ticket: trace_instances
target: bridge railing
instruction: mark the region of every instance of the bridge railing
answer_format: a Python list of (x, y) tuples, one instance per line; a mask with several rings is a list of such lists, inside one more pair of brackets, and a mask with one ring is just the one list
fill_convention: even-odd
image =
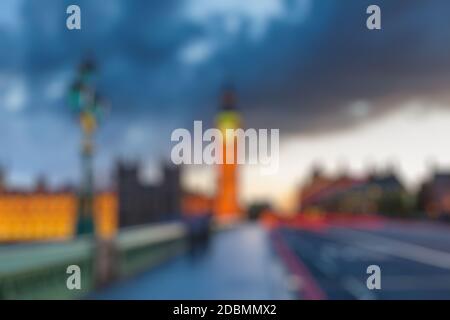
[[(87, 295), (98, 286), (98, 270), (106, 262), (99, 250), (99, 243), (90, 237), (83, 237), (67, 242), (14, 245), (0, 247), (0, 299), (67, 299), (80, 298)], [(108, 264), (115, 264), (106, 268), (114, 270), (114, 276), (120, 278), (130, 276), (158, 264), (184, 250), (187, 246), (187, 231), (183, 223), (173, 223), (169, 224), (129, 228), (120, 232), (115, 239), (111, 242), (114, 252), (112, 259), (106, 259)], [(71, 265), (78, 265), (81, 270), (81, 290), (69, 290), (66, 283), (69, 276), (66, 269)]]

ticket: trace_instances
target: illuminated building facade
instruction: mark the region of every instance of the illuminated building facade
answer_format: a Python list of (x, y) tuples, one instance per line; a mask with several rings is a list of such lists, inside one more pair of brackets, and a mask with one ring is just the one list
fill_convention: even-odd
[[(70, 192), (34, 192), (0, 192), (0, 242), (34, 241), (59, 240), (66, 240), (74, 237), (77, 218), (77, 194)], [(96, 231), (102, 238), (111, 237), (115, 234), (117, 227), (117, 198), (115, 192), (97, 194), (94, 203), (94, 216)]]
[[(178, 168), (165, 166), (163, 172), (163, 179), (158, 183), (148, 185), (140, 182), (138, 176), (138, 167), (132, 164), (119, 164), (116, 190), (109, 192), (96, 192), (93, 196), (93, 224), (97, 235), (103, 239), (113, 238), (120, 227), (148, 224), (179, 219), (183, 197), (180, 182), (180, 173)], [(77, 235), (77, 223), (79, 211), (79, 195), (70, 188), (58, 191), (49, 191), (43, 179), (39, 180), (34, 189), (29, 191), (8, 189), (3, 182), (3, 176), (0, 168), (0, 242), (41, 241), (67, 240)], [(195, 202), (188, 207), (194, 210), (203, 208), (204, 204)]]
[[(227, 88), (223, 94), (221, 110), (216, 119), (216, 127), (222, 132), (223, 140), (223, 146), (222, 150), (223, 164), (217, 166), (217, 187), (214, 208), (214, 212), (215, 216), (218, 220), (223, 222), (236, 220), (241, 217), (241, 210), (238, 203), (238, 181), (237, 152), (237, 143), (235, 135), (226, 135), (226, 129), (237, 129), (241, 127), (241, 119), (239, 114), (236, 110), (236, 102), (234, 93), (232, 89)], [(226, 159), (229, 152), (233, 152), (234, 156), (232, 163), (227, 163)]]

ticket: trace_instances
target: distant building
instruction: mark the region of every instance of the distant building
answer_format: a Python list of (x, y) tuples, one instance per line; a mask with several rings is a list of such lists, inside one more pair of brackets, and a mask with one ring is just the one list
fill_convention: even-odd
[(0, 167), (0, 192), (4, 192), (2, 191), (6, 190), (6, 183), (4, 173), (4, 171), (2, 167)]
[(180, 180), (180, 169), (177, 167), (172, 167), (166, 166), (163, 171), (163, 176), (160, 182), (152, 184), (146, 184), (141, 181), (139, 177), (139, 166), (135, 163), (119, 163), (117, 169), (117, 191), (119, 206), (119, 220), (120, 227), (132, 226), (172, 220), (180, 217), (181, 211), (181, 200), (182, 194)]
[(428, 217), (435, 218), (450, 218), (450, 173), (436, 172), (428, 181), (424, 182), (418, 194), (418, 206), (420, 211), (426, 213)]
[(44, 176), (41, 176), (36, 180), (35, 191), (39, 193), (44, 193), (48, 191), (48, 188), (47, 183)]
[(320, 170), (315, 169), (310, 179), (300, 191), (299, 202), (300, 212), (342, 213), (363, 214), (409, 215), (413, 209), (414, 202), (407, 191), (393, 172), (387, 172), (383, 174), (373, 174), (366, 178), (362, 179), (356, 179), (346, 174), (342, 174), (336, 178), (324, 176)]
[[(308, 212), (312, 211), (317, 212), (325, 212), (329, 213), (334, 212), (339, 212), (344, 210), (344, 200), (348, 197), (349, 191), (354, 190), (358, 186), (364, 183), (364, 181), (355, 179), (343, 174), (336, 178), (325, 176), (320, 168), (316, 167), (312, 172), (311, 177), (307, 183), (300, 189), (299, 204), (300, 212)], [(351, 208), (345, 208), (348, 210)]]

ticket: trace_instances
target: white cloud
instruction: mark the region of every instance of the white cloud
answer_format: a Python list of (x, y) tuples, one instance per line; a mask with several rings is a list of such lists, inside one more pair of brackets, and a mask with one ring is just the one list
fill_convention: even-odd
[(229, 33), (234, 34), (244, 26), (248, 24), (250, 34), (254, 39), (258, 39), (263, 36), (269, 25), (273, 20), (285, 19), (289, 22), (297, 22), (302, 21), (309, 11), (310, 4), (310, 0), (300, 0), (292, 1), (288, 4), (286, 1), (272, 0), (218, 0), (214, 1), (206, 0), (194, 0), (189, 2), (186, 8), (186, 14), (188, 18), (198, 23), (205, 25), (215, 25), (218, 23), (223, 23), (223, 29)]
[[(450, 110), (433, 106), (418, 101), (406, 105), (383, 117), (353, 130), (317, 137), (309, 137), (300, 135), (281, 142), (280, 150), (280, 170), (278, 175), (271, 177), (270, 181), (265, 177), (258, 174), (257, 168), (252, 168), (250, 172), (246, 172), (247, 186), (244, 196), (248, 199), (263, 194), (275, 200), (279, 200), (292, 191), (307, 177), (312, 166), (318, 161), (328, 173), (337, 173), (343, 159), (350, 172), (356, 175), (363, 175), (370, 165), (380, 169), (386, 169), (392, 162), (396, 165), (403, 180), (409, 187), (414, 187), (424, 179), (428, 173), (428, 163), (431, 158), (442, 166), (450, 166), (450, 151), (447, 147), (447, 139), (450, 135)], [(278, 186), (274, 192), (274, 185)]]
[(0, 103), (6, 111), (14, 113), (23, 110), (27, 101), (27, 95), (28, 95), (26, 86), (23, 80), (19, 79), (6, 83), (1, 84), (2, 89), (0, 95)]
[(21, 22), (20, 17), (20, 8), (22, 4), (23, 0), (2, 0), (0, 3), (0, 27), (3, 26), (10, 27), (16, 29), (19, 27)]
[(197, 64), (206, 61), (210, 57), (214, 50), (212, 43), (206, 40), (198, 40), (189, 44), (181, 50), (180, 55), (180, 59), (183, 63), (190, 64)]
[(126, 132), (125, 140), (125, 144), (131, 147), (141, 147), (144, 142), (145, 144), (148, 134), (148, 133), (146, 129), (138, 125), (131, 125)]
[(369, 102), (364, 100), (358, 100), (351, 104), (348, 109), (349, 116), (359, 119), (367, 117), (369, 115), (371, 108), (371, 106)]
[(52, 99), (58, 99), (64, 96), (68, 87), (70, 76), (67, 72), (62, 72), (58, 74), (55, 74), (52, 78), (52, 79), (48, 84), (46, 90), (46, 94), (47, 98)]

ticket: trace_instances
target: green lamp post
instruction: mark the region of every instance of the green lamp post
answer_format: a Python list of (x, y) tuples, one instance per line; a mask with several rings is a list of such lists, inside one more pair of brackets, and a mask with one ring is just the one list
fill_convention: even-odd
[(94, 85), (95, 64), (90, 60), (86, 60), (80, 65), (76, 79), (70, 89), (69, 98), (69, 103), (74, 112), (76, 113), (79, 120), (82, 133), (81, 154), (81, 162), (82, 178), (79, 191), (78, 208), (78, 217), (76, 229), (77, 235), (90, 234), (94, 234), (94, 180), (93, 169), (94, 135), (96, 130), (102, 113), (103, 105)]

